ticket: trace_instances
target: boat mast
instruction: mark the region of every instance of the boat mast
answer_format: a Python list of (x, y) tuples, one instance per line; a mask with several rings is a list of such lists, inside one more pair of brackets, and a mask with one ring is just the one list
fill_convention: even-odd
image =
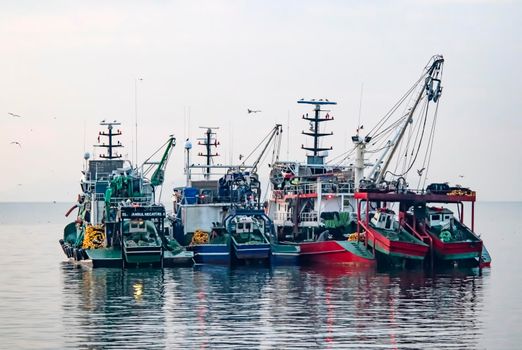
[(220, 144), (216, 137), (216, 133), (212, 131), (220, 128), (216, 127), (199, 127), (206, 130), (203, 138), (198, 138), (198, 145), (201, 145), (205, 147), (205, 153), (199, 152), (198, 155), (199, 156), (205, 157), (206, 161), (205, 176), (204, 174), (205, 180), (210, 180), (210, 170), (213, 157), (220, 156), (217, 152), (214, 154), (212, 152), (212, 147), (216, 147)]
[(329, 110), (320, 109), (322, 105), (336, 105), (336, 102), (321, 99), (319, 100), (314, 99), (308, 100), (301, 99), (296, 103), (305, 104), (310, 104), (315, 105), (313, 117), (309, 117), (307, 113), (301, 117), (310, 122), (310, 127), (308, 132), (302, 131), (302, 134), (313, 137), (313, 147), (306, 147), (302, 144), (302, 149), (312, 152), (307, 155), (307, 165), (323, 165), (325, 156), (327, 155), (319, 153), (325, 151), (332, 150), (332, 147), (326, 148), (320, 147), (319, 142), (320, 138), (333, 135), (333, 132), (325, 133), (321, 133), (319, 129), (320, 122), (332, 121), (334, 117), (330, 117), (328, 113), (323, 117), (321, 116), (320, 112), (329, 112)]
[[(102, 147), (107, 149), (106, 154), (102, 154), (98, 157), (105, 159), (118, 159), (122, 157), (122, 155), (117, 153), (112, 149), (122, 147), (124, 146), (119, 141), (115, 144), (113, 140), (113, 137), (122, 135), (122, 132), (118, 129), (113, 133), (113, 126), (117, 125), (121, 125), (121, 123), (116, 121), (108, 122), (103, 121), (99, 124), (102, 125), (107, 126), (108, 132), (99, 132), (99, 136), (103, 136), (108, 137), (108, 144), (104, 144), (106, 143), (96, 145), (96, 147)], [(100, 140), (98, 137), (98, 143)]]

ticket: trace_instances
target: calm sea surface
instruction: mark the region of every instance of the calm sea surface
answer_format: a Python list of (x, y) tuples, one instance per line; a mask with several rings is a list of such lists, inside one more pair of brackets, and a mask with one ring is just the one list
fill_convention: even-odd
[(477, 203), (476, 229), (482, 235), (493, 258), (492, 268), (483, 271), (457, 270), (432, 275), (422, 272), (401, 271), (389, 272), (366, 271), (332, 267), (317, 269), (295, 267), (275, 269), (202, 267), (159, 270), (88, 269), (66, 263), (58, 241), (67, 220), (62, 216), (69, 205), (48, 203), (0, 203), (0, 349), (30, 348), (49, 349), (72, 348), (181, 348), (200, 349), (229, 348), (296, 349), (311, 348), (474, 349), (522, 349), (522, 203)]

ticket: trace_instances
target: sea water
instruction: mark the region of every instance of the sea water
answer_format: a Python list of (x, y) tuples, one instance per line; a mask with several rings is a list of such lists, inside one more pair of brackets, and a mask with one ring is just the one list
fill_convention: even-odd
[(231, 268), (212, 266), (165, 269), (92, 269), (67, 263), (58, 243), (68, 219), (63, 216), (69, 205), (60, 203), (0, 203), (0, 349), (30, 348), (47, 349), (71, 348), (202, 349), (230, 348), (253, 349), (383, 348), (398, 349), (516, 349), (522, 348), (522, 273), (522, 226), (521, 221), (522, 203), (478, 202), (476, 209), (476, 231), (481, 234), (493, 258), (491, 269), (453, 269), (435, 273), (403, 270), (385, 271), (329, 266), (319, 268), (291, 267), (266, 268), (254, 267)]

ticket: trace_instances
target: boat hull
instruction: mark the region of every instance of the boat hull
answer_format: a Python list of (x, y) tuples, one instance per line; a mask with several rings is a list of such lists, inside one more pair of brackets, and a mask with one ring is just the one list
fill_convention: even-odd
[(194, 254), (194, 261), (198, 264), (211, 264), (226, 265), (230, 265), (231, 259), (230, 248), (228, 244), (202, 244), (190, 247)]
[(270, 261), (272, 265), (298, 265), (300, 261), (300, 246), (293, 244), (282, 244), (272, 243), (271, 246), (271, 252)]
[(433, 241), (433, 248), (436, 255), (438, 259), (443, 260), (462, 260), (479, 258), (481, 255), (483, 249), (483, 245), (482, 241), (462, 242), (442, 242), (437, 235), (430, 233)]
[(377, 251), (385, 255), (392, 257), (419, 260), (423, 260), (428, 252), (429, 246), (423, 243), (417, 243), (391, 240), (377, 230), (370, 228), (366, 228), (370, 233), (368, 240), (368, 244), (373, 247)]
[(239, 260), (262, 260), (270, 258), (270, 243), (252, 244), (243, 244), (237, 243), (235, 239), (233, 239), (233, 248), (235, 257)]
[(491, 267), (491, 262), (492, 260), (490, 255), (489, 252), (483, 244), (483, 248), (482, 252), (481, 257), (478, 262), (480, 268), (487, 268)]
[(319, 264), (323, 265), (330, 264), (343, 264), (366, 265), (375, 265), (375, 260), (369, 252), (360, 249), (360, 243), (356, 242), (340, 241), (323, 241), (321, 242), (303, 242), (299, 244), (300, 250), (300, 255), (301, 263), (306, 264)]
[(180, 252), (175, 254), (169, 251), (164, 251), (164, 267), (189, 267), (194, 265), (194, 252), (184, 250)]

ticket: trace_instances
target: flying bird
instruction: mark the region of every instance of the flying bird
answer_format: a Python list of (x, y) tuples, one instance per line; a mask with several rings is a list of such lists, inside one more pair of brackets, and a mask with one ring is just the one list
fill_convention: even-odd
[(21, 143), (16, 141), (13, 141), (9, 144), (15, 144), (19, 146), (21, 149)]
[(248, 114), (254, 113), (258, 113), (262, 111), (260, 110), (255, 110), (247, 109)]
[(423, 171), (426, 169), (425, 167), (421, 169), (418, 169), (417, 172), (419, 174), (417, 175), (422, 176)]
[(9, 115), (13, 117), (21, 118), (21, 116), (10, 112), (8, 112)]

